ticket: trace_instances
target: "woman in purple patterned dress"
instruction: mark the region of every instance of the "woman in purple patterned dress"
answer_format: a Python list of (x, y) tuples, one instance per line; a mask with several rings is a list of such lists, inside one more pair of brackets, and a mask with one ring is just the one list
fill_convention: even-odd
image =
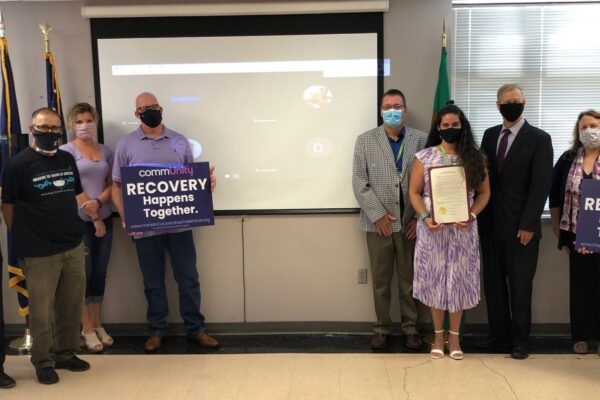
[[(476, 217), (486, 206), (490, 197), (489, 180), (483, 155), (475, 144), (470, 125), (463, 112), (453, 104), (449, 104), (440, 110), (430, 132), (426, 148), (416, 154), (409, 187), (409, 197), (418, 217), (414, 269), (413, 296), (424, 304), (430, 307), (435, 331), (435, 340), (431, 352), (431, 358), (444, 358), (445, 333), (443, 329), (445, 311), (449, 313), (449, 343), (450, 357), (459, 360), (465, 357), (460, 348), (459, 329), (463, 310), (475, 307), (480, 302), (480, 251)], [(464, 167), (470, 207), (470, 216), (468, 221), (451, 224), (436, 224), (431, 217), (431, 201), (429, 179), (429, 172), (432, 167), (454, 166), (459, 165)]]

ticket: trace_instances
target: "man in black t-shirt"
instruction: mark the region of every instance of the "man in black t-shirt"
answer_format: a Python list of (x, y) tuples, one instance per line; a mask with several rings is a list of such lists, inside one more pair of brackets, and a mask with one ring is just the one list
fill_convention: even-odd
[(82, 241), (84, 230), (83, 223), (78, 214), (78, 205), (88, 200), (82, 189), (76, 164), (70, 153), (58, 149), (62, 129), (60, 118), (56, 112), (45, 107), (34, 112), (29, 129), (33, 136), (31, 146), (14, 157), (8, 164), (3, 174), (2, 189), (2, 211), (6, 223), (13, 236), (15, 254), (20, 260), (27, 279), (30, 316), (29, 325), (33, 341), (31, 360), (40, 383), (49, 384), (56, 383), (59, 379), (54, 369), (68, 369), (74, 371), (83, 371), (89, 369), (89, 363), (74, 356), (79, 344), (79, 325), (85, 289), (84, 247)]

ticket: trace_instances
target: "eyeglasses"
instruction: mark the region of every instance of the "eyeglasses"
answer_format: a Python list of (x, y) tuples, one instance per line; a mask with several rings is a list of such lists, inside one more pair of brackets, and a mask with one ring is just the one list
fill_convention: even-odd
[(394, 105), (384, 105), (382, 106), (382, 110), (387, 111), (393, 108), (393, 109), (398, 110), (402, 110), (404, 107), (404, 105), (396, 104)]
[(43, 125), (33, 125), (33, 126), (37, 132), (38, 131), (44, 133), (60, 133), (62, 132), (62, 128), (61, 126)]
[(137, 110), (137, 112), (142, 113), (149, 110), (160, 110), (160, 105), (158, 104), (153, 104), (151, 105), (138, 107)]

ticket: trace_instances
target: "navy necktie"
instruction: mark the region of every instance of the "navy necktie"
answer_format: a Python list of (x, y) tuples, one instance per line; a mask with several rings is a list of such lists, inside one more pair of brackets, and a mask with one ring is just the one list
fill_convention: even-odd
[(498, 148), (496, 160), (497, 160), (497, 166), (499, 170), (501, 168), (505, 158), (507, 150), (508, 144), (508, 138), (511, 132), (509, 129), (504, 129), (502, 132), (503, 135), (500, 141), (499, 147)]

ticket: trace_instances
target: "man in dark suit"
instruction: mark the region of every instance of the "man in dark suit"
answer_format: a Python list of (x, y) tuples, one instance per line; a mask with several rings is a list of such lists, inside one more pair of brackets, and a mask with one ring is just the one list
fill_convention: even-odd
[(484, 134), (481, 146), (488, 159), (491, 189), (491, 200), (479, 219), (483, 258), (484, 289), (486, 297), (490, 336), (476, 343), (481, 349), (512, 345), (511, 358), (524, 359), (529, 355), (529, 340), (531, 321), (531, 303), (533, 279), (536, 270), (541, 232), (541, 217), (549, 190), (551, 180), (553, 153), (551, 138), (547, 133), (529, 124), (522, 116), (525, 100), (522, 89), (516, 84), (502, 85), (497, 94), (497, 106), (503, 118), (503, 124), (487, 129)]

